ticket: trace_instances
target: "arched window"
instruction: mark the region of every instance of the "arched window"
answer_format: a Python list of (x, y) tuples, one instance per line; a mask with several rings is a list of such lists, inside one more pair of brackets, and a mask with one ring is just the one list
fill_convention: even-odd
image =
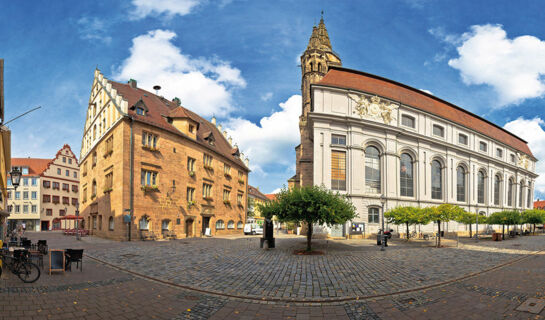
[(142, 216), (142, 217), (139, 221), (139, 229), (142, 230), (149, 230), (149, 217), (147, 216)]
[(405, 196), (412, 197), (414, 196), (413, 161), (412, 157), (406, 153), (402, 153), (400, 159), (400, 192), (401, 196)]
[(523, 180), (520, 181), (519, 190), (519, 197), (518, 206), (521, 207), (522, 207), (523, 199), (522, 201), (523, 195), (523, 190), (524, 184)]
[(110, 216), (109, 219), (108, 224), (110, 232), (111, 231), (115, 230), (114, 229), (114, 218)]
[(431, 191), (432, 199), (439, 199), (439, 200), (443, 198), (442, 187), (442, 168), (441, 163), (437, 160), (433, 160), (431, 164)]
[(240, 220), (238, 223), (237, 221), (237, 229), (243, 229), (243, 224)]
[(477, 177), (477, 202), (480, 203), (484, 203), (485, 201), (485, 176), (483, 172), (481, 171), (479, 171)]
[(379, 223), (379, 209), (380, 208), (372, 207), (368, 209), (368, 222), (371, 223)]
[(373, 193), (377, 194), (381, 192), (381, 183), (380, 160), (380, 154), (377, 148), (370, 146), (365, 149), (365, 175), (366, 193)]
[(162, 231), (169, 231), (170, 227), (170, 220), (166, 219), (164, 219), (163, 221), (162, 219), (161, 227)]
[(460, 166), (457, 169), (457, 201), (461, 202), (465, 202), (466, 200), (466, 171), (464, 167)]
[(532, 193), (531, 184), (529, 181), (528, 185), (527, 196), (527, 208), (531, 208), (532, 206), (531, 207), (532, 201)]
[(227, 228), (230, 229), (234, 229), (235, 225), (234, 221), (233, 220), (229, 220), (231, 221), (228, 221)]
[(501, 183), (499, 175), (496, 175), (494, 178), (494, 205), (499, 205), (500, 203), (500, 183)]
[(225, 225), (223, 220), (217, 220), (216, 223), (216, 230), (221, 230), (225, 229)]
[(508, 203), (507, 204), (508, 206), (512, 206), (513, 204), (513, 199), (514, 195), (513, 191), (514, 181), (511, 177), (509, 180), (508, 186), (507, 199)]

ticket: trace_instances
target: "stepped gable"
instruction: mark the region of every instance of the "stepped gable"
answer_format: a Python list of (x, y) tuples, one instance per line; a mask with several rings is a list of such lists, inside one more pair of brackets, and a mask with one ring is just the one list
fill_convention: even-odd
[[(193, 112), (183, 107), (179, 106), (174, 102), (161, 97), (140, 88), (131, 88), (129, 84), (124, 84), (113, 81), (109, 81), (114, 89), (125, 99), (127, 100), (129, 108), (128, 113), (136, 120), (163, 129), (175, 134), (187, 137), (190, 141), (195, 141), (175, 128), (172, 124), (168, 123), (167, 119), (172, 113), (173, 115), (187, 117), (198, 123), (196, 142), (207, 149), (219, 154), (235, 163), (248, 171), (250, 171), (239, 157), (234, 157), (231, 153), (232, 146), (228, 142), (221, 132), (210, 122)], [(135, 110), (130, 108), (140, 101), (140, 99), (147, 109), (146, 115), (138, 115)], [(205, 141), (205, 135), (212, 133), (215, 139), (214, 147)]]
[(332, 67), (321, 81), (315, 85), (320, 85), (362, 91), (391, 99), (414, 108), (430, 113), (476, 131), (484, 135), (499, 141), (517, 150), (530, 156), (535, 159), (528, 146), (527, 142), (498, 126), (478, 116), (455, 105), (422, 91), (389, 79), (359, 71), (340, 67)]

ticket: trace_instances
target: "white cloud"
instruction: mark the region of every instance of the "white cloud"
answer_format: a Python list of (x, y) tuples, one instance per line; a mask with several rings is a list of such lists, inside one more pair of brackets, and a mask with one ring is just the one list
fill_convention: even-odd
[[(521, 103), (524, 99), (542, 97), (545, 91), (545, 42), (533, 36), (525, 35), (510, 40), (501, 25), (473, 25), (470, 32), (465, 33), (459, 37), (460, 42), (457, 48), (459, 57), (448, 61), (449, 66), (460, 71), (463, 82), (469, 85), (474, 84), (483, 84), (491, 86), (496, 92), (498, 96), (498, 106)], [(445, 39), (445, 41), (455, 43), (453, 39)]]
[(108, 24), (103, 20), (96, 17), (89, 17), (85, 16), (80, 18), (77, 22), (79, 29), (80, 38), (87, 40), (98, 40), (103, 42), (106, 44), (110, 44), (112, 40), (111, 36), (108, 36), (107, 32), (108, 28)]
[(427, 93), (431, 95), (432, 95), (434, 94), (430, 91), (425, 89), (419, 89), (419, 90)]
[(284, 166), (286, 170), (292, 166), (295, 159), (290, 157), (285, 157), (293, 152), (293, 148), (300, 142), (299, 129), (299, 116), (301, 112), (302, 99), (300, 95), (293, 95), (285, 102), (279, 104), (281, 110), (273, 113), (269, 116), (262, 118), (257, 125), (245, 119), (239, 118), (232, 118), (225, 125), (227, 131), (245, 154), (250, 160), (251, 169), (257, 173), (264, 167), (268, 165), (279, 165)]
[(133, 0), (132, 3), (135, 8), (132, 13), (132, 15), (135, 19), (139, 19), (143, 18), (147, 16), (158, 16), (164, 14), (169, 18), (171, 18), (176, 15), (184, 16), (190, 13), (195, 8), (204, 1), (198, 0)]
[(262, 101), (268, 101), (272, 98), (273, 94), (272, 92), (268, 92), (263, 94), (262, 94), (260, 98), (261, 98)]
[(545, 132), (543, 128), (545, 125), (545, 121), (538, 117), (531, 119), (526, 119), (519, 117), (518, 119), (509, 122), (505, 124), (504, 128), (509, 131), (527, 141), (530, 148), (534, 156), (539, 160), (536, 165), (536, 172), (539, 176), (536, 181), (535, 190), (545, 194)]
[(178, 97), (182, 100), (182, 105), (194, 111), (202, 116), (210, 116), (214, 114), (218, 116), (226, 116), (235, 109), (231, 91), (236, 88), (244, 88), (247, 84), (242, 77), (239, 69), (232, 67), (229, 62), (223, 61), (215, 57), (211, 59), (203, 58), (193, 58), (182, 53), (181, 49), (175, 46), (171, 41), (177, 36), (174, 32), (166, 30), (154, 30), (133, 39), (129, 57), (125, 59), (112, 78), (118, 81), (126, 81), (131, 78), (138, 80), (138, 86), (151, 91), (154, 85), (158, 85), (162, 87), (160, 94), (168, 98)]

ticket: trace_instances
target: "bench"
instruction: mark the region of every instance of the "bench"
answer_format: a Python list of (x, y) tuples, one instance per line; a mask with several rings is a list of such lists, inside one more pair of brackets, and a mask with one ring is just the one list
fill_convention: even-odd
[(141, 230), (141, 240), (145, 241), (146, 240), (156, 240), (157, 238), (155, 234), (151, 231), (145, 230)]
[(164, 231), (163, 234), (163, 238), (166, 239), (170, 239), (174, 240), (178, 238), (177, 237), (174, 231), (172, 230), (167, 230), (169, 231)]

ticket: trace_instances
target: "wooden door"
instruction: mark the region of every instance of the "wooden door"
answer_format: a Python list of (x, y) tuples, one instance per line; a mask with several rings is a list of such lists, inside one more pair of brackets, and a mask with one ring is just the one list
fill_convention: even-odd
[(193, 237), (193, 221), (192, 219), (188, 219), (186, 222), (186, 237)]

